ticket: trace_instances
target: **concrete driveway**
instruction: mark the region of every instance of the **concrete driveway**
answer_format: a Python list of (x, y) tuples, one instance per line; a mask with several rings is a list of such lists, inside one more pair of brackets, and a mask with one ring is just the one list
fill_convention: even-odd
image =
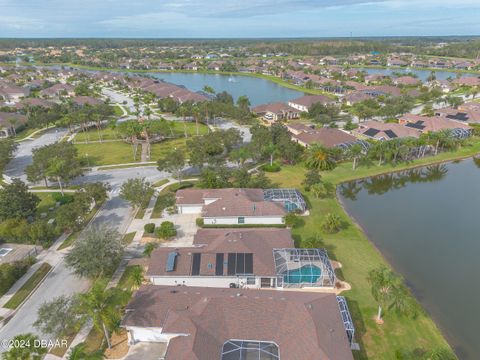
[(198, 228), (196, 224), (196, 218), (199, 217), (199, 214), (176, 214), (170, 215), (166, 214), (166, 216), (162, 218), (162, 221), (169, 221), (173, 222), (177, 231), (177, 235), (175, 239), (161, 244), (162, 246), (169, 247), (187, 247), (192, 245), (194, 236), (197, 232)]

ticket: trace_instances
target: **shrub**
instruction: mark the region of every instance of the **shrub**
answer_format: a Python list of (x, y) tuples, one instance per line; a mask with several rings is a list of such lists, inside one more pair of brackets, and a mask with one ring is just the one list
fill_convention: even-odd
[(171, 185), (168, 189), (173, 192), (175, 192), (182, 189), (194, 187), (194, 183), (192, 182), (183, 182), (181, 183), (176, 183)]
[(338, 232), (341, 228), (341, 223), (342, 225), (341, 218), (336, 214), (332, 213), (328, 213), (325, 219), (322, 223), (322, 229), (327, 233), (333, 233)]
[(281, 166), (277, 163), (273, 162), (275, 163), (270, 164), (266, 164), (262, 166), (261, 165), (261, 170), (265, 171), (266, 172), (278, 172), (281, 170)]
[(12, 263), (8, 263), (0, 265), (0, 296), (4, 294), (11, 286), (26, 273), (31, 264), (30, 258), (25, 260)]
[(204, 219), (202, 218), (196, 218), (196, 225), (199, 227), (203, 227), (204, 225)]
[(68, 194), (63, 195), (60, 193), (56, 193), (56, 192), (51, 194), (53, 200), (61, 204), (62, 205), (70, 203), (74, 201), (74, 197), (73, 196)]
[(291, 212), (284, 217), (284, 221), (286, 226), (292, 228), (294, 228), (300, 225), (301, 221), (301, 220), (295, 213)]
[(169, 221), (165, 221), (155, 230), (155, 234), (160, 238), (163, 239), (167, 239), (176, 236), (177, 232), (175, 228), (173, 223)]
[(144, 231), (147, 233), (154, 233), (155, 229), (155, 224), (153, 223), (148, 223), (144, 225)]

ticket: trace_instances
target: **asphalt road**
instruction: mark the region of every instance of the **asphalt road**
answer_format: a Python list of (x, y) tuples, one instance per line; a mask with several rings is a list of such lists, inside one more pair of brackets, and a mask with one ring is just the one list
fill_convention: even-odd
[[(0, 340), (8, 340), (19, 334), (30, 332), (37, 335), (42, 339), (48, 339), (48, 336), (39, 333), (33, 326), (37, 318), (37, 311), (41, 304), (62, 295), (69, 295), (87, 290), (90, 282), (75, 275), (66, 267), (63, 253), (50, 249), (40, 254), (40, 261), (46, 261), (54, 268), (38, 288), (5, 326), (0, 329)], [(73, 183), (81, 183), (101, 181), (109, 183), (112, 187), (109, 198), (91, 223), (95, 225), (106, 224), (116, 229), (121, 233), (125, 232), (129, 225), (133, 216), (131, 206), (119, 196), (121, 184), (128, 179), (144, 177), (152, 183), (167, 177), (168, 173), (161, 173), (153, 166), (149, 167), (118, 169), (91, 172), (76, 179)], [(60, 131), (45, 134), (33, 141), (21, 143), (16, 156), (8, 166), (10, 176), (24, 178), (24, 168), (31, 163), (31, 152), (33, 148), (54, 142), (64, 134)], [(0, 349), (1, 353), (6, 349)]]
[(26, 140), (19, 143), (14, 159), (9, 163), (4, 173), (8, 176), (21, 178), (24, 182), (26, 180), (26, 176), (24, 174), (25, 168), (32, 163), (32, 150), (36, 148), (54, 143), (62, 138), (67, 133), (67, 129), (53, 129), (43, 133), (41, 136), (33, 140)]

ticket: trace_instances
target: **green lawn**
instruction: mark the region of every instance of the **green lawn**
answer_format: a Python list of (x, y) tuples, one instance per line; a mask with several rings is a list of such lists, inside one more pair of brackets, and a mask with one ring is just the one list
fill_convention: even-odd
[[(88, 161), (90, 166), (113, 165), (113, 164), (130, 163), (135, 162), (133, 158), (133, 149), (132, 145), (122, 142), (104, 142), (106, 143), (83, 144), (77, 144), (75, 145), (78, 151), (80, 157), (86, 160), (88, 155)], [(141, 146), (138, 147), (136, 162), (140, 161), (141, 153)]]
[(16, 309), (30, 294), (46, 275), (52, 267), (47, 263), (43, 263), (31, 277), (27, 281), (12, 297), (3, 307), (11, 309)]
[(127, 266), (124, 273), (123, 274), (118, 283), (117, 288), (123, 289), (126, 290), (132, 290), (134, 283), (133, 277), (132, 275), (135, 268), (139, 268), (141, 266), (137, 265), (132, 265), (134, 266)]
[[(56, 207), (56, 202), (51, 195), (55, 193), (35, 193), (36, 196), (40, 198), (40, 202), (37, 207), (37, 215), (40, 216), (40, 214), (45, 213), (47, 214), (46, 220), (47, 219), (55, 218), (57, 212), (59, 208)], [(53, 208), (53, 211), (49, 210)], [(68, 193), (70, 194), (68, 195), (74, 195), (72, 194)], [(60, 194), (60, 192), (57, 193)]]
[[(170, 121), (170, 127), (173, 133), (177, 136), (184, 136), (186, 130), (188, 136), (193, 136), (197, 135), (197, 127), (195, 122), (186, 122)], [(199, 123), (198, 127), (199, 133), (199, 135), (203, 135), (208, 133), (209, 129), (207, 125)]]
[(156, 161), (161, 158), (165, 156), (165, 155), (173, 150), (186, 151), (187, 148), (186, 143), (187, 139), (183, 138), (174, 139), (163, 141), (159, 143), (153, 144), (151, 146), (151, 154), (150, 161)]
[[(373, 319), (377, 310), (377, 306), (370, 292), (370, 286), (366, 279), (369, 271), (383, 264), (388, 264), (376, 248), (368, 239), (360, 228), (356, 226), (343, 209), (336, 198), (318, 199), (305, 192), (306, 199), (310, 205), (310, 216), (304, 218), (305, 223), (292, 231), (295, 241), (301, 246), (302, 241), (313, 236), (320, 235), (323, 241), (323, 245), (329, 252), (330, 257), (341, 262), (343, 266), (338, 273), (339, 277), (352, 285), (352, 290), (343, 293), (348, 299), (350, 308), (356, 327), (356, 338), (359, 342), (362, 350), (354, 353), (356, 359), (395, 359), (395, 351), (399, 349), (412, 350), (419, 348), (430, 350), (448, 345), (437, 327), (428, 315), (422, 314), (415, 319), (399, 316), (394, 313), (386, 313), (384, 317), (385, 323), (378, 326)], [(350, 162), (340, 164), (334, 171), (321, 173), (323, 180), (331, 182), (336, 185), (349, 180), (436, 162), (445, 161), (470, 156), (480, 152), (480, 142), (476, 141), (473, 145), (463, 147), (458, 152), (446, 153), (394, 167), (390, 165), (382, 166), (361, 167), (353, 171)], [(301, 183), (304, 177), (305, 170), (302, 164), (294, 166), (285, 166), (280, 172), (267, 174), (273, 181), (281, 187), (294, 187), (302, 189)], [(321, 231), (320, 225), (327, 213), (337, 213), (345, 223), (347, 227), (335, 234), (326, 234)]]
[(110, 128), (105, 128), (98, 130), (95, 128), (91, 128), (86, 131), (79, 131), (75, 137), (74, 142), (96, 141), (105, 140), (117, 140), (121, 141), (122, 138), (119, 133)]
[[(78, 150), (79, 156), (87, 162), (87, 153), (89, 166), (102, 166), (129, 163), (140, 162), (141, 158), (141, 146), (138, 146), (136, 161), (133, 157), (133, 146), (130, 144), (119, 141), (120, 142), (89, 143), (91, 144), (74, 144)], [(175, 149), (182, 150), (186, 150), (186, 139), (184, 138), (168, 140), (157, 143), (151, 145), (151, 161), (155, 161), (164, 156), (169, 152)]]

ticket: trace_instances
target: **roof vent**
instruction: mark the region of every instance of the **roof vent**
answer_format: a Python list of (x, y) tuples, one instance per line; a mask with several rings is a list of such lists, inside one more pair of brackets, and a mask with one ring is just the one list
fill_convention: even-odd
[(178, 291), (174, 289), (169, 291), (171, 292), (170, 293), (174, 294), (177, 293), (178, 293)]

